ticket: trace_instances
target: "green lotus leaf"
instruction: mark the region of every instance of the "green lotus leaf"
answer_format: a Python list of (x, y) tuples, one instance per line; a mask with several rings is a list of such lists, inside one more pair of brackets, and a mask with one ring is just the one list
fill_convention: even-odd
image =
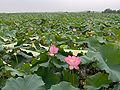
[(52, 87), (48, 90), (81, 90), (79, 89), (74, 87), (69, 83), (64, 81), (62, 82), (61, 82), (58, 84), (51, 86)]
[(44, 90), (44, 86), (43, 88), (44, 84), (44, 82), (43, 82), (41, 77), (36, 75), (28, 75), (23, 78), (19, 77), (16, 79), (12, 78), (8, 79), (8, 81), (6, 83), (5, 87), (2, 88), (2, 90)]
[(104, 86), (104, 87), (108, 87), (108, 86), (110, 82), (110, 80), (108, 80), (108, 75), (103, 73), (100, 73), (100, 72), (96, 74), (91, 76), (86, 79), (86, 83), (85, 88), (88, 90), (95, 90), (99, 89)]

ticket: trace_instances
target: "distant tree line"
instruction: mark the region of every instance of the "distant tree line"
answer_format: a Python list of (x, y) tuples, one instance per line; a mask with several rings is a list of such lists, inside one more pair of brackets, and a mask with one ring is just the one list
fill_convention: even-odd
[(106, 9), (103, 11), (101, 12), (104, 13), (120, 13), (120, 9), (118, 10)]

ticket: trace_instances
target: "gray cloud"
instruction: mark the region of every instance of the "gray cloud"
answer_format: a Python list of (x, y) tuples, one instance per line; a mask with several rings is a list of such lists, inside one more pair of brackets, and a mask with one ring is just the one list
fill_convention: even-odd
[(79, 11), (90, 10), (99, 11), (103, 10), (107, 8), (116, 9), (120, 9), (120, 0), (0, 0), (0, 12), (37, 12), (35, 11), (39, 12), (43, 11), (47, 12), (45, 11)]

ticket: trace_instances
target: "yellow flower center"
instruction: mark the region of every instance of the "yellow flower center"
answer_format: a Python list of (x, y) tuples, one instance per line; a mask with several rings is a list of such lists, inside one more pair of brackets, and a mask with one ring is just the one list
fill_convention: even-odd
[(77, 60), (70, 60), (70, 62), (74, 62), (73, 63)]

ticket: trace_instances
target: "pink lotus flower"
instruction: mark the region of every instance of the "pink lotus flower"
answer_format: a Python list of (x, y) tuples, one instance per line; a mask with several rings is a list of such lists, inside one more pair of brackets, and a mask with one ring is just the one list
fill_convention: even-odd
[(80, 57), (72, 56), (67, 56), (69, 57), (65, 57), (64, 59), (69, 66), (69, 69), (72, 70), (75, 68), (77, 71), (79, 69), (78, 65), (79, 65), (81, 61)]
[(49, 51), (49, 55), (52, 56), (53, 56), (58, 53), (58, 49), (59, 50), (56, 46), (52, 45), (51, 47), (50, 45)]

